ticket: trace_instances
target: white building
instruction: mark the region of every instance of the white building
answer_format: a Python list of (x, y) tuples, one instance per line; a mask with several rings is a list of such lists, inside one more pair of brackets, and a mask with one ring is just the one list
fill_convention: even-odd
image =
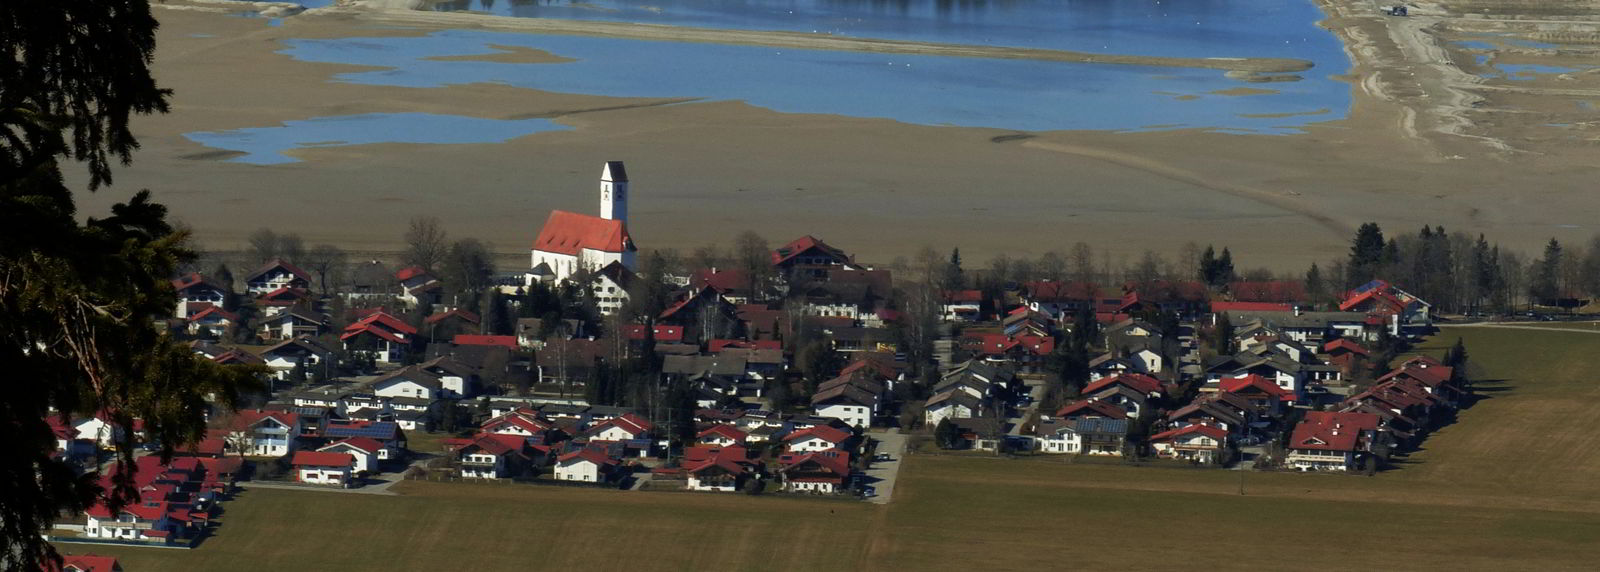
[(602, 452), (592, 449), (586, 449), (561, 456), (558, 460), (554, 470), (555, 480), (566, 481), (589, 482), (603, 482), (608, 480), (613, 471), (619, 464), (618, 460), (608, 457)]
[(414, 367), (410, 367), (377, 379), (373, 382), (372, 387), (374, 394), (380, 397), (406, 397), (431, 400), (441, 398), (440, 393), (443, 388), (443, 383), (439, 378)]
[(367, 472), (379, 472), (379, 464), (380, 454), (385, 448), (381, 443), (373, 439), (361, 437), (355, 437), (342, 440), (317, 449), (320, 452), (341, 453), (350, 455), (354, 462), (353, 469), (356, 473)]
[(234, 448), (242, 450), (246, 455), (269, 457), (281, 457), (289, 454), (294, 449), (296, 438), (302, 433), (302, 424), (298, 415), (293, 413), (271, 411), (248, 410), (239, 412), (229, 436), (229, 440)]
[(294, 456), (291, 463), (296, 473), (296, 481), (311, 484), (334, 485), (345, 487), (350, 486), (355, 462), (354, 456), (344, 453), (309, 451), (298, 451)]
[(627, 209), (628, 179), (622, 161), (610, 161), (604, 166), (601, 179), (601, 213), (599, 217), (559, 210), (552, 211), (531, 250), (530, 272), (524, 278), (530, 286), (536, 280), (551, 279), (561, 283), (582, 270), (595, 271), (617, 261), (630, 270), (634, 267), (636, 248), (627, 230)]

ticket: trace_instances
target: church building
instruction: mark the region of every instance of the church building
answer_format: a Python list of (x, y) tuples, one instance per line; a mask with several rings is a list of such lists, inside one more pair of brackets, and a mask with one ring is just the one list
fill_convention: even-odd
[(583, 270), (596, 271), (616, 261), (630, 270), (635, 266), (636, 248), (627, 231), (627, 208), (628, 178), (622, 161), (610, 161), (605, 164), (601, 178), (601, 208), (599, 217), (554, 209), (531, 247), (531, 269), (525, 277), (529, 285), (536, 281), (560, 282)]

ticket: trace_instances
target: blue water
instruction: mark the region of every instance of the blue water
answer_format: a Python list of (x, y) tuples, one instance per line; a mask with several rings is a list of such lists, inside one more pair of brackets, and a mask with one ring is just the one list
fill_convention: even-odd
[(998, 45), (1161, 56), (1291, 57), (1338, 65), (1326, 73), (1342, 73), (1348, 63), (1336, 38), (1313, 24), (1323, 16), (1309, 0), (705, 0), (557, 0), (458, 0), (430, 4), (426, 9), (480, 11), (505, 16), (633, 22), (713, 28), (798, 31), (865, 37), (954, 43)]
[[(451, 29), (419, 37), (316, 39), (288, 40), (284, 52), (299, 60), (377, 66), (387, 69), (339, 74), (339, 81), (377, 85), (428, 87), (489, 82), (549, 91), (631, 97), (678, 97), (741, 101), (782, 112), (832, 114), (891, 119), (914, 124), (1004, 128), (1022, 130), (1138, 130), (1149, 126), (1223, 128), (1262, 133), (1290, 133), (1306, 123), (1342, 118), (1349, 104), (1349, 86), (1312, 73), (1303, 81), (1252, 84), (1230, 79), (1217, 70), (901, 55), (550, 35), (534, 35)], [(490, 44), (530, 47), (577, 60), (565, 63), (533, 64), (469, 61), (435, 61), (429, 57), (495, 53)], [(1238, 98), (1211, 93), (1242, 86), (1277, 92)], [(1343, 73), (1342, 67), (1314, 72)]]
[(1495, 66), (1501, 73), (1500, 77), (1513, 80), (1532, 80), (1539, 74), (1560, 74), (1574, 72), (1579, 68), (1564, 66), (1556, 66), (1532, 64), (1496, 64)]
[(377, 143), (416, 143), (435, 144), (496, 143), (538, 132), (571, 129), (545, 119), (499, 120), (462, 116), (421, 113), (372, 113), (356, 115), (316, 118), (300, 121), (289, 121), (278, 127), (247, 128), (227, 131), (186, 133), (184, 137), (209, 147), (245, 152), (230, 161), (264, 165), (290, 163), (298, 160), (282, 153), (291, 149), (344, 146)]
[(1497, 47), (1482, 41), (1477, 41), (1459, 41), (1455, 43), (1459, 46), (1467, 49), (1482, 50), (1495, 50)]

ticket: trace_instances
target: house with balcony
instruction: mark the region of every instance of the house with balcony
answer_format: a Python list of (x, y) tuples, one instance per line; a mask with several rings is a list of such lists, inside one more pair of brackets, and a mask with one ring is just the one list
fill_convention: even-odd
[(779, 474), (785, 491), (827, 494), (842, 492), (851, 474), (851, 457), (848, 452), (836, 450), (823, 451), (780, 456)]
[(302, 421), (297, 413), (279, 411), (245, 410), (237, 413), (227, 441), (231, 448), (248, 456), (271, 457), (282, 457), (288, 455), (295, 450), (297, 438), (302, 434), (303, 428)]

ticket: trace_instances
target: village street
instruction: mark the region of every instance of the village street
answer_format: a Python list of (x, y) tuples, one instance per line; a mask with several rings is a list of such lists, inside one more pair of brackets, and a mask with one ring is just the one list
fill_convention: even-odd
[(906, 449), (907, 436), (894, 429), (869, 431), (868, 436), (879, 441), (876, 451), (878, 455), (887, 455), (888, 460), (872, 462), (866, 473), (866, 482), (875, 489), (875, 496), (868, 498), (869, 503), (887, 504), (891, 499), (899, 471)]

